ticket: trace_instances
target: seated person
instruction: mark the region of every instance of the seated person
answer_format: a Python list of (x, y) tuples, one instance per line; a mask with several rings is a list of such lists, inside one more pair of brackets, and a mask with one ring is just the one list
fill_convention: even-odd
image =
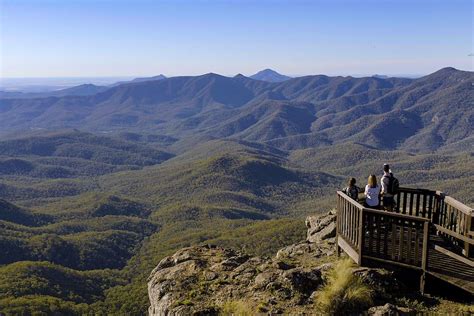
[(353, 199), (357, 201), (359, 192), (361, 191), (360, 188), (355, 185), (356, 183), (356, 179), (354, 178), (350, 178), (348, 182), (348, 186), (343, 189), (343, 192), (347, 195)]
[(375, 175), (370, 175), (368, 178), (368, 183), (365, 188), (365, 192), (364, 192), (366, 199), (364, 205), (364, 206), (372, 208), (378, 209), (380, 204), (380, 199), (379, 199), (381, 191), (381, 187), (377, 184), (377, 180)]

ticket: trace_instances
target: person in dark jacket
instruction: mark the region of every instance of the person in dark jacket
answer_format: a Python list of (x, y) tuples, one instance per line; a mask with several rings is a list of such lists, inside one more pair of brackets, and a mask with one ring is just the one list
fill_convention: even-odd
[(354, 178), (350, 178), (348, 181), (348, 186), (343, 189), (343, 192), (347, 195), (353, 199), (357, 201), (359, 192), (361, 191), (359, 187), (356, 186), (356, 179)]
[[(384, 208), (389, 211), (393, 211), (395, 205), (394, 194), (396, 194), (396, 192), (392, 192), (393, 188), (392, 189), (393, 185), (392, 182), (396, 179), (393, 174), (391, 169), (390, 168), (389, 164), (385, 163), (383, 166), (383, 175), (380, 180), (381, 184), (381, 194)], [(396, 180), (397, 182), (398, 184), (398, 180)]]

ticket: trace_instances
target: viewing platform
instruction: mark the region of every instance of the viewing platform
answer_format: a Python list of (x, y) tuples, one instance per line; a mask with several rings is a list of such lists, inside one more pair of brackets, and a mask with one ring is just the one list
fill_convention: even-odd
[(474, 234), (473, 209), (439, 191), (434, 191), (423, 189), (400, 188), (399, 193), (395, 196), (396, 206), (392, 212), (365, 207), (339, 190), (337, 194), (337, 253), (340, 254), (341, 249), (359, 265), (364, 265), (368, 263), (379, 265), (394, 265), (420, 272), (420, 290), (424, 294), (426, 279), (428, 275), (451, 284), (469, 293), (474, 296)]

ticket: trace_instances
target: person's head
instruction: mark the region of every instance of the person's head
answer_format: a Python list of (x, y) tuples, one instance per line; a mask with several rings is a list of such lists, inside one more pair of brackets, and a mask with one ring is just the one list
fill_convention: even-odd
[(349, 178), (348, 182), (348, 186), (351, 187), (355, 186), (356, 182), (356, 179), (352, 177), (353, 178)]
[(368, 183), (369, 187), (374, 188), (377, 186), (377, 180), (375, 175), (370, 175), (368, 178)]
[(384, 164), (383, 168), (384, 172), (390, 173), (388, 172), (390, 172), (390, 168), (389, 164), (385, 163), (387, 164)]

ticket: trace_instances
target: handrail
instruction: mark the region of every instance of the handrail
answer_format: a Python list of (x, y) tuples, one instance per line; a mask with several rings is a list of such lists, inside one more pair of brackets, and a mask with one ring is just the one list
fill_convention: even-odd
[(447, 203), (467, 215), (472, 216), (474, 215), (474, 209), (449, 196), (445, 196), (444, 199), (445, 203)]
[(472, 245), (474, 245), (474, 239), (472, 238), (467, 237), (452, 231), (439, 225), (435, 224), (433, 224), (436, 228), (437, 230), (441, 232), (449, 235), (455, 238), (463, 241)]
[(416, 188), (401, 187), (400, 186), (399, 191), (403, 192), (418, 193), (430, 193), (434, 195), (438, 192), (430, 189)]
[(351, 198), (346, 194), (343, 192), (338, 190), (337, 193), (337, 194), (345, 199), (354, 205), (358, 208), (362, 210), (365, 207), (357, 201)]
[(428, 218), (420, 217), (404, 214), (397, 213), (393, 212), (379, 210), (370, 208), (365, 208), (364, 206), (364, 211), (378, 214), (383, 215), (389, 217), (394, 217), (407, 219), (417, 221), (426, 222), (430, 222), (430, 220)]

